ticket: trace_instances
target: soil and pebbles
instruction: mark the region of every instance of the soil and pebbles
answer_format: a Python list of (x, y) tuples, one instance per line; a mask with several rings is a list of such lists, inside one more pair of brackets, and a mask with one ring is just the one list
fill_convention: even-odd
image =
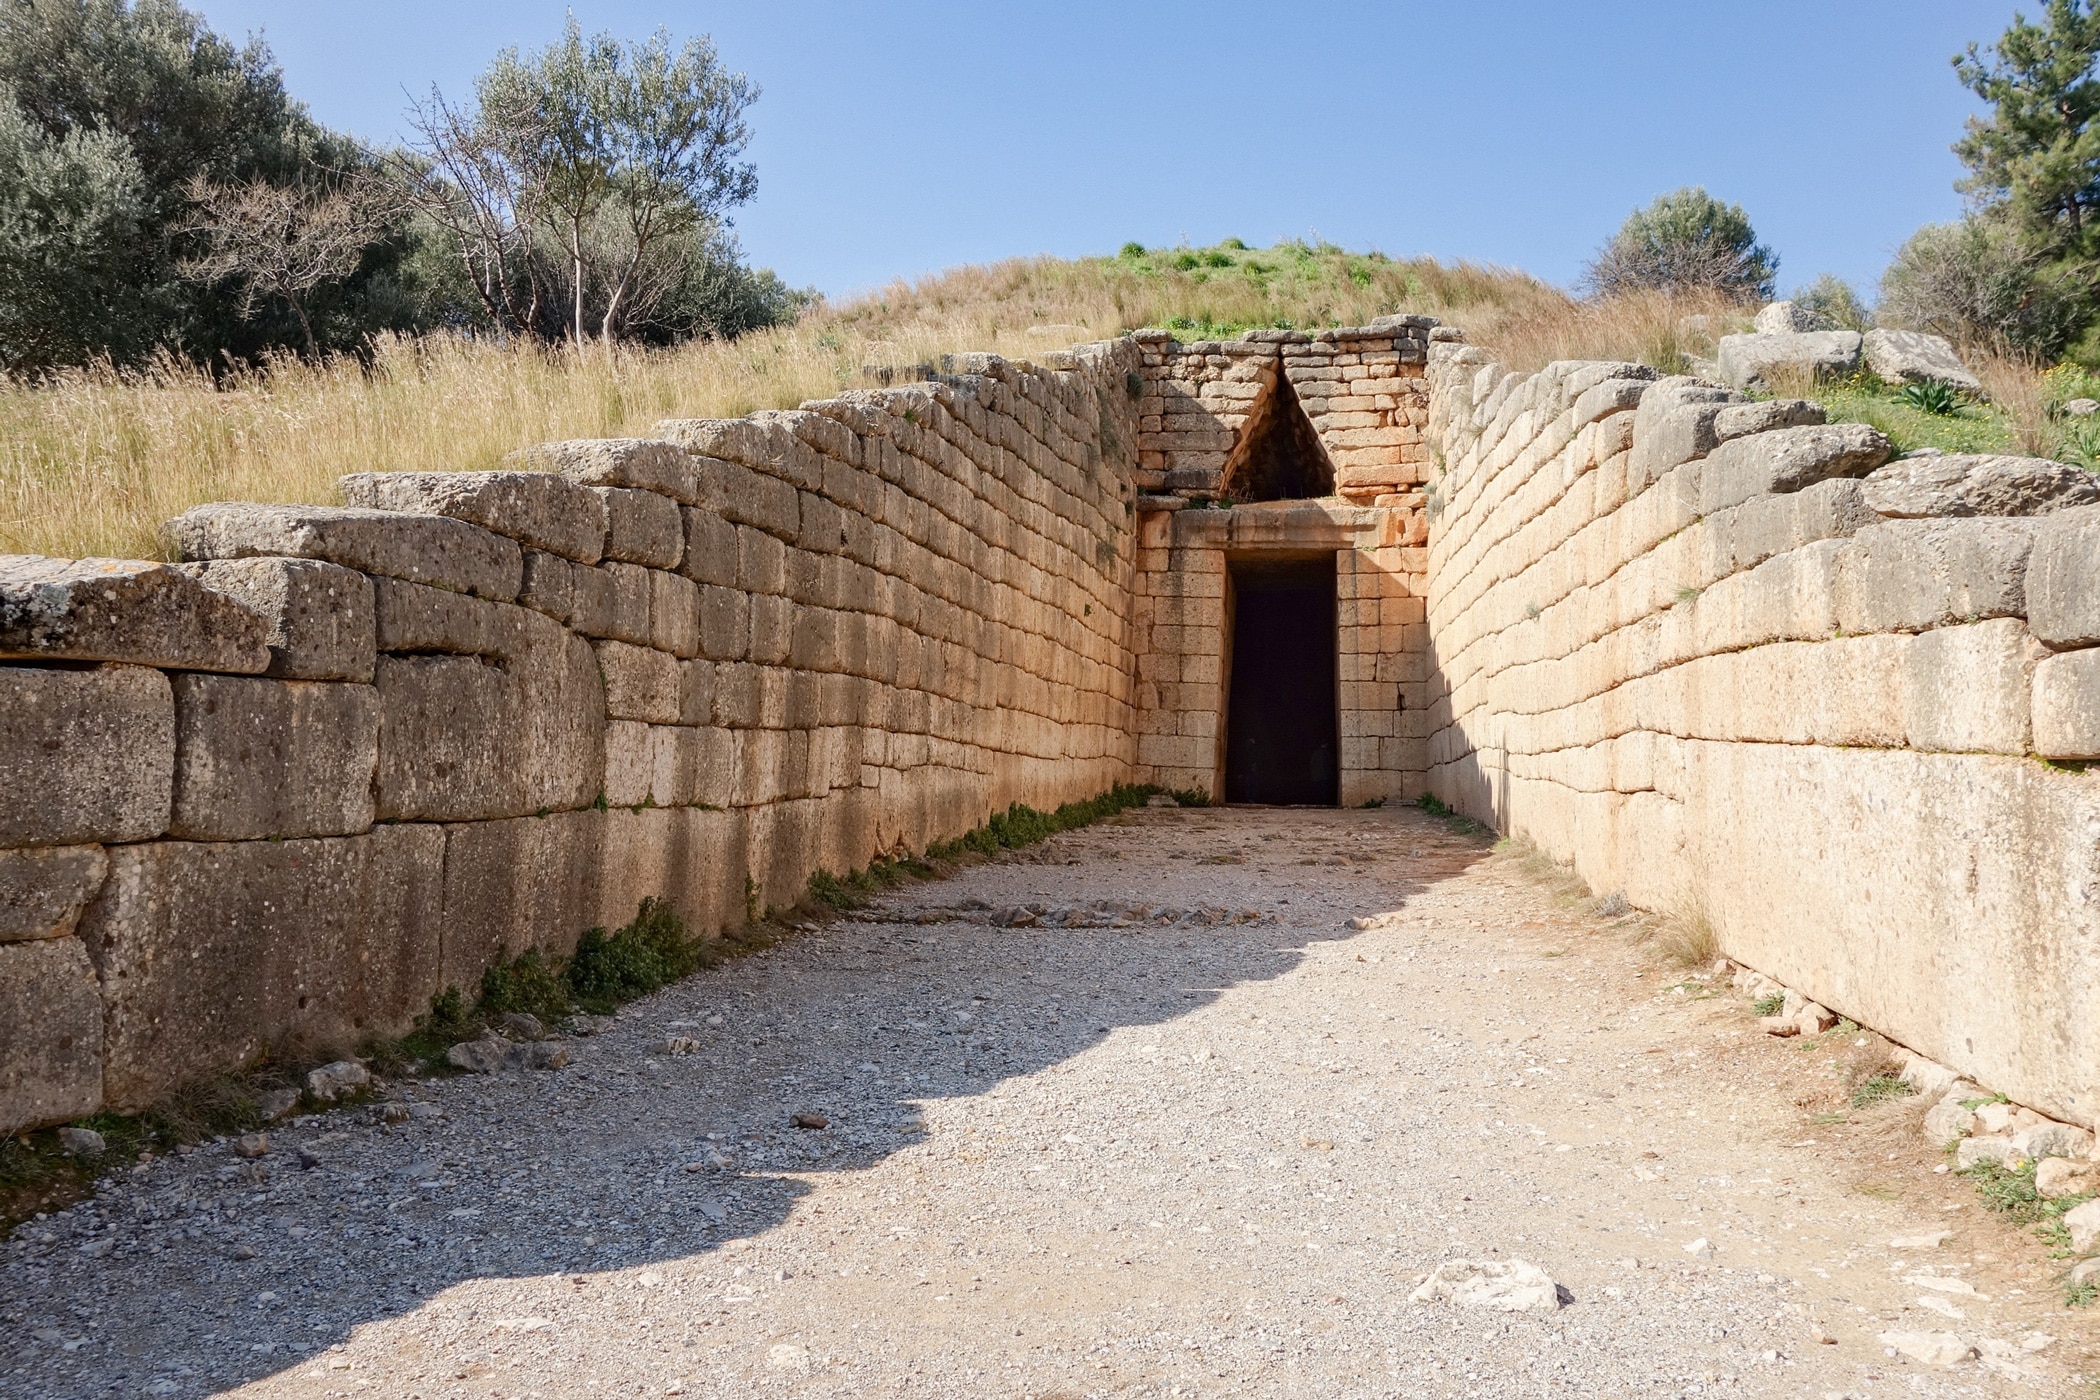
[[(1687, 977), (1615, 923), (1533, 882), (1474, 837), (1412, 811), (1143, 811), (929, 883), (646, 999), (551, 1054), (490, 1057), (494, 1072), (386, 1085), (383, 1098), (117, 1172), (93, 1201), (18, 1228), (0, 1255), (0, 1393), (9, 1396), (966, 1396), (1933, 1396), (2076, 1393), (2094, 1364), (2090, 1313), (2068, 1310), (2040, 1245), (1989, 1217), (1918, 1132), (1916, 1099), (1843, 1114), (1844, 1076), (1869, 1037), (1772, 1040), (1738, 995)], [(1942, 1366), (1891, 1353), (1882, 1333), (1943, 1334)], [(1531, 1302), (1524, 1312), (1469, 1304), (1505, 1283)]]

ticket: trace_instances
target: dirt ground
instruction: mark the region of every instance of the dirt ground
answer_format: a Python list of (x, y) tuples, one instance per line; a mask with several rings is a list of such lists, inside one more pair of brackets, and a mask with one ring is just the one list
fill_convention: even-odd
[[(391, 1084), (395, 1111), (323, 1114), (276, 1131), (260, 1163), (210, 1147), (118, 1177), (95, 1201), (17, 1231), (0, 1286), (0, 1394), (12, 1396), (1016, 1396), (2074, 1396), (2100, 1371), (2093, 1311), (2063, 1306), (2059, 1264), (2028, 1234), (2000, 1223), (1920, 1136), (1917, 1098), (1850, 1108), (1853, 1085), (1886, 1064), (1887, 1046), (1856, 1029), (1788, 1042), (1763, 1035), (1740, 996), (1688, 975), (1638, 919), (1610, 919), (1486, 837), (1414, 811), (1147, 810), (884, 897), (873, 907), (633, 1004), (555, 1071)], [(1560, 1285), (1558, 1310), (1507, 1314), (1409, 1298), (1420, 1279), (1446, 1259), (1531, 1262)], [(1971, 1357), (1940, 1367), (1889, 1355), (1882, 1332), (1948, 1332)]]

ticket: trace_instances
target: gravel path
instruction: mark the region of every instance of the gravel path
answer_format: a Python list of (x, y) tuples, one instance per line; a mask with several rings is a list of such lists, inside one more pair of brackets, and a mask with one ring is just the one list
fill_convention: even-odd
[[(872, 1396), (2061, 1395), (2098, 1373), (2088, 1312), (2066, 1312), (2039, 1245), (1989, 1219), (1918, 1138), (1915, 1100), (1817, 1126), (1801, 1105), (1828, 1091), (1825, 1055), (1757, 1035), (1751, 1016), (1433, 818), (1407, 811), (1144, 811), (887, 897), (875, 908), (629, 1006), (604, 1033), (571, 1041), (567, 1069), (392, 1085), (394, 1124), (369, 1107), (281, 1127), (259, 1163), (211, 1145), (115, 1179), (95, 1202), (19, 1229), (0, 1258), (0, 1393), (9, 1396)], [(1523, 1260), (1546, 1268), (1570, 1302), (1552, 1313), (1497, 1313), (1407, 1296), (1442, 1259)], [(1943, 1369), (1887, 1354), (1879, 1332), (1949, 1331), (1982, 1355)], [(1893, 1238), (1945, 1231), (1940, 1248), (1892, 1248)]]

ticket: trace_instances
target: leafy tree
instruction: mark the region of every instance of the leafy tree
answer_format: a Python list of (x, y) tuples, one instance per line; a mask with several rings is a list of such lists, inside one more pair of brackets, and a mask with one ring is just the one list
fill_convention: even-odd
[(1586, 267), (1583, 282), (1597, 294), (1610, 295), (1639, 290), (1682, 291), (1716, 289), (1744, 298), (1770, 299), (1779, 261), (1770, 249), (1760, 244), (1742, 207), (1720, 202), (1701, 187), (1687, 187), (1665, 195), (1633, 213)]
[(1827, 272), (1819, 275), (1813, 283), (1792, 293), (1791, 300), (1812, 312), (1834, 327), (1860, 331), (1867, 329), (1871, 323), (1871, 315), (1852, 286), (1842, 278)]
[(8, 89), (0, 85), (0, 369), (17, 371), (84, 359), (125, 335), (126, 257), (148, 204), (144, 177), (126, 141), (103, 128), (92, 127), (55, 138), (24, 114)]
[(601, 34), (586, 40), (572, 16), (559, 41), (534, 55), (505, 50), (477, 82), (475, 106), (456, 109), (438, 91), (413, 110), (420, 148), (397, 168), (412, 201), (450, 238), (487, 314), (510, 330), (537, 332), (556, 294), (564, 304), (565, 331), (577, 342), (638, 332), (679, 284), (691, 249), (708, 249), (732, 209), (756, 194), (755, 170), (739, 160), (750, 138), (742, 115), (758, 94), (746, 76), (724, 70), (710, 42), (701, 36), (674, 51), (665, 31), (638, 45)]
[(2041, 24), (2017, 15), (1986, 58), (1974, 43), (1952, 61), (1962, 82), (1993, 108), (1988, 117), (1970, 117), (1964, 137), (1953, 148), (1971, 173), (1959, 186), (1991, 211), (2005, 214), (2030, 250), (2048, 257), (2089, 254), (2100, 241), (2100, 230), (2093, 227), (2100, 196), (2100, 82), (2095, 79), (2095, 61), (2100, 58), (2100, 19), (2087, 0), (2047, 0)]
[(1898, 251), (1882, 278), (1879, 318), (1884, 324), (1943, 335), (1960, 345), (2006, 348), (2044, 357), (2059, 355), (2076, 337), (2089, 316), (2083, 283), (2070, 267), (2048, 264), (2022, 246), (2014, 228), (2002, 219), (1974, 215), (1966, 220), (1922, 227)]

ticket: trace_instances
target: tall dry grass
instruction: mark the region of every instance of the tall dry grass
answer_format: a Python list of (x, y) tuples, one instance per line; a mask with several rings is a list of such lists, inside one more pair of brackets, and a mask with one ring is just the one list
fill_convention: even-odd
[(159, 557), (161, 523), (195, 503), (219, 499), (330, 503), (338, 476), (352, 471), (486, 469), (513, 448), (559, 438), (640, 434), (664, 416), (727, 416), (798, 403), (864, 383), (863, 365), (920, 363), (952, 350), (987, 350), (1020, 357), (1149, 325), (1183, 326), (1185, 338), (1238, 326), (1359, 324), (1381, 314), (1408, 310), (1452, 321), (1515, 369), (1534, 369), (1556, 358), (1637, 358), (1675, 369), (1688, 347), (1685, 317), (1733, 315), (1735, 308), (1656, 297), (1587, 304), (1522, 273), (1465, 263), (1390, 259), (1294, 244), (1207, 253), (1218, 266), (1180, 267), (1187, 249), (1129, 259), (1021, 259), (954, 270), (812, 310), (793, 326), (669, 350), (573, 351), (444, 336), (381, 339), (366, 360), (343, 357), (312, 365), (291, 357), (220, 379), (172, 357), (135, 372), (89, 367), (33, 383), (0, 381), (0, 552)]

